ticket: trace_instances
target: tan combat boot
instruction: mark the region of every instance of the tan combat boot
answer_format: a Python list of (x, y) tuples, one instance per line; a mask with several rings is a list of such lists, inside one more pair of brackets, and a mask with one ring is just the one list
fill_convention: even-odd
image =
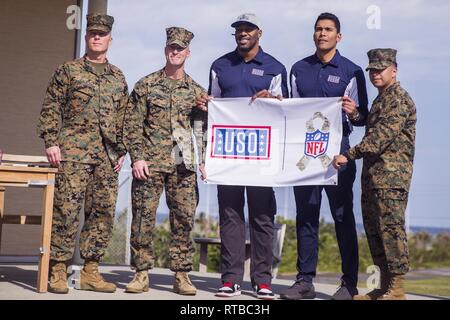
[(189, 272), (176, 272), (175, 277), (175, 282), (173, 287), (173, 291), (181, 295), (196, 295), (197, 290), (189, 278), (188, 273)]
[(141, 271), (137, 271), (134, 276), (133, 280), (126, 286), (126, 288), (125, 292), (130, 293), (139, 293), (148, 292), (149, 288), (149, 281), (148, 272), (147, 270), (143, 270)]
[(388, 271), (386, 270), (381, 269), (380, 272), (380, 288), (376, 289), (373, 290), (364, 295), (355, 295), (352, 300), (376, 300), (380, 297), (385, 293), (387, 292), (389, 285), (390, 280)]
[(94, 261), (86, 261), (84, 266), (80, 274), (80, 290), (85, 290), (99, 292), (111, 293), (115, 292), (116, 288), (116, 284), (106, 282), (101, 275), (98, 270), (98, 262)]
[(376, 300), (406, 300), (405, 292), (403, 287), (404, 277), (403, 275), (398, 275), (392, 274), (390, 279), (390, 283), (388, 288), (386, 292), (380, 297)]
[(67, 294), (69, 291), (67, 280), (67, 269), (66, 262), (51, 260), (50, 263), (50, 282), (48, 286), (48, 291), (53, 293), (60, 294)]

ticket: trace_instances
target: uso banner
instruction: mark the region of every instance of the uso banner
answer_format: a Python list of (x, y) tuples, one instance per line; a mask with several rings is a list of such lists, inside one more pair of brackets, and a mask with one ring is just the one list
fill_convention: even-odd
[(208, 103), (208, 140), (205, 165), (208, 183), (227, 185), (266, 186), (329, 185), (337, 185), (337, 172), (331, 164), (333, 156), (339, 154), (342, 135), (342, 108), (338, 98), (297, 98), (280, 100), (274, 99), (257, 99), (250, 104), (250, 98), (229, 98), (225, 99), (214, 99)]

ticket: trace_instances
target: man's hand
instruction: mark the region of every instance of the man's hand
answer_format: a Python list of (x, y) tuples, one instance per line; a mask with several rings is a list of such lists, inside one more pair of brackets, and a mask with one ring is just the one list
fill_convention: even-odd
[(204, 95), (202, 96), (198, 96), (196, 99), (196, 104), (197, 108), (198, 108), (203, 111), (208, 111), (207, 105), (209, 101), (213, 99), (215, 97), (211, 96)]
[(336, 169), (340, 169), (342, 166), (347, 164), (348, 162), (348, 158), (343, 155), (335, 155), (332, 163), (334, 168)]
[(200, 164), (199, 169), (199, 170), (201, 174), (201, 177), (200, 177), (202, 181), (205, 181), (207, 176), (206, 173), (205, 169), (205, 165), (204, 163)]
[(356, 106), (356, 102), (349, 97), (348, 96), (344, 96), (341, 100), (342, 100), (342, 108), (347, 115), (348, 115), (350, 119), (353, 119), (357, 117), (358, 116), (358, 112)]
[(147, 165), (145, 161), (143, 160), (139, 160), (133, 163), (132, 173), (135, 178), (139, 180), (147, 180), (147, 179), (149, 176), (149, 170)]
[(268, 90), (265, 89), (258, 92), (254, 95), (252, 96), (251, 101), (252, 103), (255, 99), (260, 98), (275, 98), (281, 101), (283, 99), (282, 95), (279, 95), (275, 96), (271, 94)]
[(118, 162), (114, 168), (114, 172), (116, 172), (116, 173), (120, 171), (125, 159), (125, 155), (124, 155), (120, 157), (118, 161)]
[(46, 149), (46, 155), (48, 160), (52, 167), (59, 167), (61, 160), (61, 155), (60, 148), (57, 146), (53, 146)]

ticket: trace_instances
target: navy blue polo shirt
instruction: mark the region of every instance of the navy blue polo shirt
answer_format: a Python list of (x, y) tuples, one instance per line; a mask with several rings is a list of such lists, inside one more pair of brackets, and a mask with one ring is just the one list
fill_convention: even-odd
[(291, 97), (300, 97), (304, 98), (319, 97), (337, 97), (348, 96), (356, 102), (360, 116), (358, 121), (350, 121), (343, 111), (343, 122), (349, 126), (344, 126), (344, 134), (349, 134), (352, 130), (352, 125), (361, 126), (365, 125), (368, 113), (368, 100), (364, 74), (361, 68), (348, 59), (340, 55), (338, 50), (335, 55), (329, 63), (322, 63), (319, 58), (315, 54), (305, 58), (295, 63), (292, 68), (290, 73)]
[(262, 90), (266, 89), (273, 95), (281, 95), (286, 98), (289, 96), (287, 85), (287, 71), (283, 64), (270, 55), (264, 52), (260, 46), (258, 53), (252, 60), (247, 62), (238, 54), (237, 50), (226, 54), (213, 62), (210, 72), (210, 77), (208, 93), (211, 95), (218, 98), (249, 97)]

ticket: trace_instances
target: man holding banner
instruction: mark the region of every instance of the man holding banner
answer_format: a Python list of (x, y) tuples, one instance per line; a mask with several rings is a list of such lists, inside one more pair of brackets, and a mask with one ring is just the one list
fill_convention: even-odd
[[(297, 208), (297, 238), (298, 254), (297, 267), (298, 273), (296, 281), (290, 288), (283, 291), (280, 296), (284, 299), (296, 300), (315, 297), (315, 290), (312, 282), (316, 274), (318, 255), (318, 240), (320, 209), (323, 188), (325, 190), (329, 200), (331, 212), (334, 220), (337, 238), (342, 260), (342, 267), (343, 275), (341, 285), (332, 298), (338, 300), (351, 300), (353, 296), (357, 294), (358, 256), (358, 247), (353, 208), (353, 193), (352, 189), (356, 171), (355, 161), (351, 160), (338, 171), (338, 186), (310, 185), (295, 186), (294, 191)], [(314, 40), (317, 52), (293, 65), (290, 76), (292, 94), (292, 98), (342, 97), (342, 110), (343, 132), (341, 144), (341, 154), (350, 149), (349, 138), (353, 126), (364, 126), (368, 112), (367, 107), (367, 95), (364, 75), (361, 68), (349, 60), (341, 56), (336, 47), (341, 38), (339, 19), (334, 14), (322, 13), (315, 22)]]
[(333, 164), (337, 169), (351, 160), (363, 158), (363, 165), (361, 182), (362, 190), (361, 204), (364, 227), (373, 261), (380, 269), (380, 287), (371, 291), (364, 295), (356, 295), (353, 300), (402, 300), (406, 299), (403, 286), (404, 276), (409, 270), (409, 255), (405, 225), (405, 214), (413, 170), (417, 116), (414, 102), (406, 90), (402, 88), (397, 80), (397, 69), (396, 50), (388, 48), (371, 49), (367, 54), (369, 58), (368, 70), (372, 84), (378, 89), (379, 93), (373, 103), (368, 117), (366, 132), (361, 142), (343, 154), (335, 156)]
[[(249, 209), (249, 230), (251, 245), (251, 281), (256, 297), (262, 299), (274, 299), (274, 295), (271, 289), (271, 271), (273, 255), (272, 251), (274, 215), (276, 214), (276, 202), (274, 192), (271, 187), (266, 187), (227, 185), (218, 185), (218, 193), (221, 245), (221, 260), (222, 284), (216, 295), (220, 297), (231, 297), (241, 294), (240, 287), (243, 280), (245, 252), (246, 228), (244, 213), (245, 198), (243, 193), (246, 191)], [(200, 108), (206, 109), (206, 104), (212, 97), (223, 98), (252, 97), (252, 101), (258, 98), (280, 98), (288, 96), (287, 81), (287, 73), (285, 67), (271, 56), (263, 51), (259, 44), (262, 33), (257, 17), (253, 14), (247, 13), (239, 16), (231, 26), (235, 29), (236, 50), (221, 57), (212, 64), (210, 75), (209, 92), (210, 96), (200, 99), (196, 102)], [(249, 98), (245, 106), (248, 107)]]

